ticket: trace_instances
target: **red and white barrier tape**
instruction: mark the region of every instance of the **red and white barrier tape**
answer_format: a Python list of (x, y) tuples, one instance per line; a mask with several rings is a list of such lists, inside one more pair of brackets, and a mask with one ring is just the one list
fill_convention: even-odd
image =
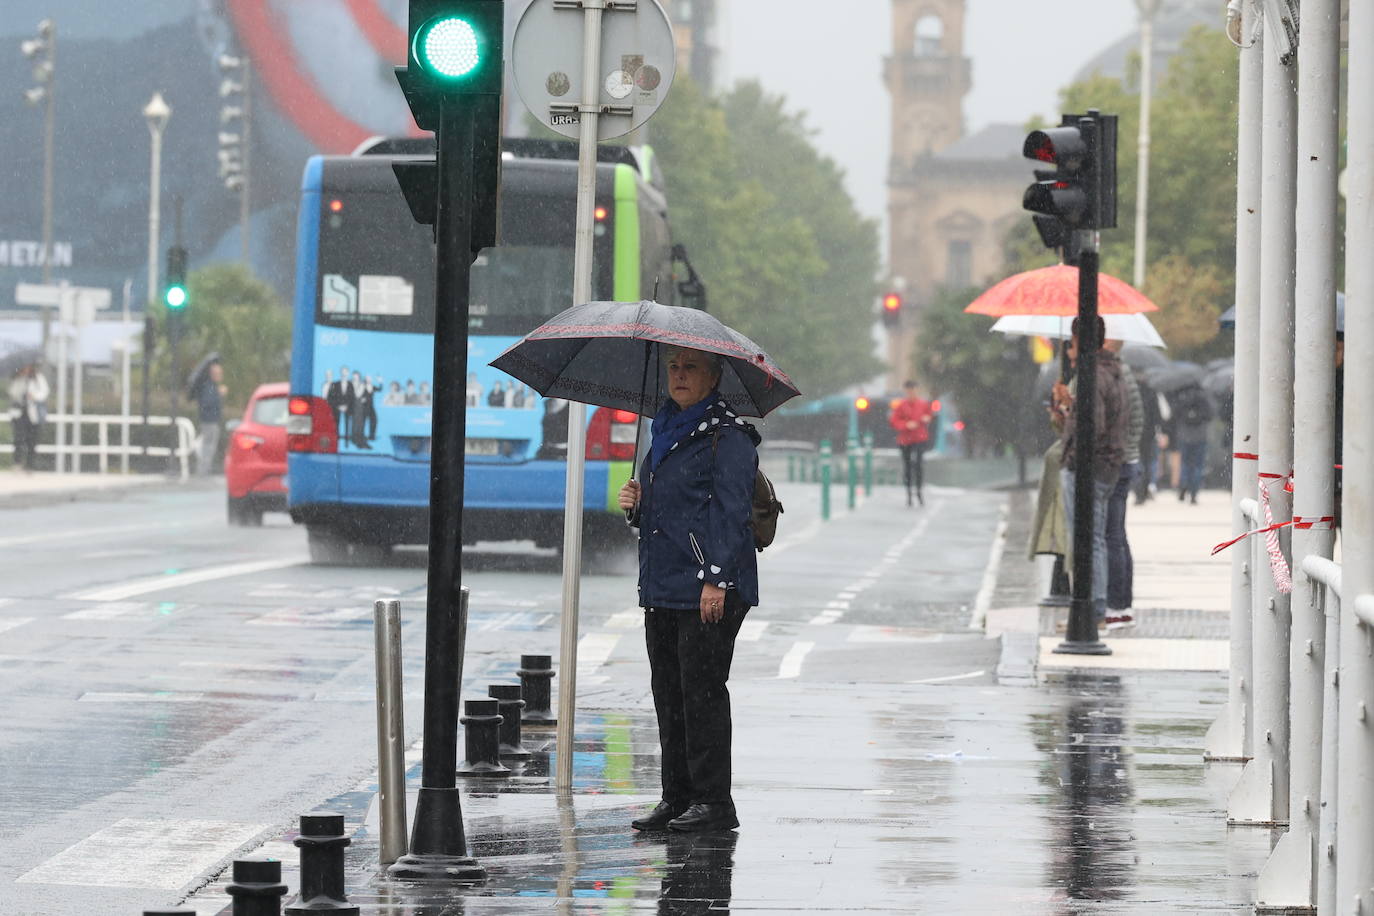
[(1276, 482), (1283, 481), (1287, 490), (1291, 482), (1291, 475), (1287, 476), (1262, 472), (1257, 475), (1263, 483), (1259, 486), (1260, 504), (1264, 514), (1264, 519), (1268, 527), (1265, 531), (1265, 544), (1276, 589), (1281, 594), (1289, 594), (1292, 590), (1292, 581), (1291, 570), (1283, 554), (1278, 532), (1283, 525), (1274, 523), (1270, 502), (1269, 488)]

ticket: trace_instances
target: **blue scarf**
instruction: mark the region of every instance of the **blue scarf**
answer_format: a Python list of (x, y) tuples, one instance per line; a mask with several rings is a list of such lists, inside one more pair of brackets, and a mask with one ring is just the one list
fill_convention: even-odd
[(713, 389), (706, 397), (696, 404), (684, 409), (670, 399), (665, 402), (651, 424), (650, 471), (656, 470), (672, 448), (676, 444), (692, 432), (710, 407), (719, 400), (719, 392)]

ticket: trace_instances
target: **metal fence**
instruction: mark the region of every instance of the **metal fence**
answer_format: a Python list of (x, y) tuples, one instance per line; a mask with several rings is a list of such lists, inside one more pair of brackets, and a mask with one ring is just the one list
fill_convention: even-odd
[[(189, 478), (190, 461), (196, 446), (197, 430), (188, 417), (151, 416), (146, 419), (148, 428), (164, 427), (175, 429), (175, 445), (145, 445), (131, 443), (131, 431), (144, 425), (142, 415), (93, 415), (49, 414), (46, 421), (65, 433), (56, 443), (37, 445), (38, 454), (53, 455), (57, 471), (80, 470), (82, 456), (95, 456), (100, 474), (109, 473), (112, 459), (118, 459), (120, 473), (128, 473), (130, 457), (164, 458), (177, 463), (181, 480)], [(2, 444), (0, 454), (13, 454), (13, 444)], [(95, 427), (93, 440), (86, 434), (86, 428)]]

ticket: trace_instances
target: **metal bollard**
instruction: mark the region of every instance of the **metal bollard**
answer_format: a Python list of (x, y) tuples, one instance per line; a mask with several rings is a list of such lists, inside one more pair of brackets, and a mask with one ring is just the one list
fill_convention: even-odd
[(285, 884), (281, 883), (281, 863), (276, 860), (234, 860), (232, 867), (232, 881), (225, 886), (225, 891), (233, 899), (231, 916), (281, 916), (281, 898), (288, 892)]
[(552, 657), (547, 655), (521, 655), (521, 668), (517, 672), (521, 680), (522, 694), (526, 704), (521, 717), (522, 725), (530, 727), (556, 726), (557, 720), (551, 709), (551, 681), (554, 676), (552, 665)]
[(307, 916), (318, 913), (337, 914), (341, 916), (359, 916), (359, 907), (348, 903), (345, 891), (344, 850), (352, 841), (344, 833), (344, 818), (341, 814), (323, 813), (300, 816), (300, 833), (293, 843), (300, 849), (300, 892), (298, 902), (285, 908), (285, 916)]
[(830, 517), (830, 495), (831, 471), (831, 444), (829, 440), (822, 440), (820, 444), (820, 455), (819, 462), (820, 466), (821, 500), (821, 517), (823, 521), (828, 521)]
[(405, 794), (404, 736), (400, 606), (397, 600), (377, 600), (374, 606), (374, 625), (377, 695), (377, 731), (379, 770), (379, 789), (378, 806), (380, 822), (380, 864), (384, 866), (392, 864), (407, 852)]
[(857, 454), (858, 444), (855, 438), (851, 436), (846, 440), (847, 486), (847, 508), (852, 511), (856, 508), (857, 472)]
[(863, 437), (863, 470), (864, 492), (866, 497), (871, 497), (873, 488), (873, 433), (865, 433)]
[(499, 730), (499, 757), (525, 758), (533, 755), (522, 745), (521, 711), (524, 707), (523, 692), (521, 685), (494, 684), (489, 686), (489, 696), (498, 700), (498, 711), (502, 718)]
[(499, 727), (503, 717), (499, 713), (499, 701), (494, 699), (465, 700), (465, 715), (459, 720), (464, 724), (466, 758), (457, 769), (458, 775), (469, 777), (505, 777), (510, 775), (510, 769), (501, 763), (499, 757)]

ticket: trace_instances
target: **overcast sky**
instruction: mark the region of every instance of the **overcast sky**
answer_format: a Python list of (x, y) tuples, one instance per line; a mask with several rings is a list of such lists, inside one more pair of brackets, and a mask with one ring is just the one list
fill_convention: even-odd
[[(882, 60), (892, 49), (891, 0), (846, 0), (842, 3), (819, 3), (812, 0), (724, 0), (720, 5), (724, 84), (742, 78), (758, 78), (768, 90), (787, 96), (790, 108), (808, 111), (808, 123), (819, 132), (815, 142), (846, 169), (850, 192), (866, 215), (881, 218), (885, 209), (886, 164), (889, 153), (890, 98), (882, 81)], [(965, 102), (968, 131), (996, 122), (1023, 123), (1034, 114), (1051, 115), (1057, 111), (1058, 92), (1087, 60), (1136, 28), (1135, 0), (967, 0), (965, 54), (972, 59), (973, 87)], [(1065, 33), (1072, 33), (1072, 43), (1062, 40)]]

